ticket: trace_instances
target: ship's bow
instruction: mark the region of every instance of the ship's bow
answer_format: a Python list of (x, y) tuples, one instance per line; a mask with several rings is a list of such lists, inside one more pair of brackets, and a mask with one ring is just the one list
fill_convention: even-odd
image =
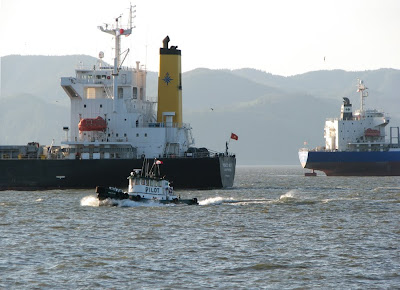
[(298, 153), (299, 159), (301, 164), (303, 168), (306, 168), (308, 157), (308, 153), (309, 153), (308, 149), (300, 149)]

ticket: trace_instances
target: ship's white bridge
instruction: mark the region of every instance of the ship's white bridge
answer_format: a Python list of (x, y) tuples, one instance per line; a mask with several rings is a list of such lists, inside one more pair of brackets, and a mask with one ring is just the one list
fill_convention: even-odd
[(114, 53), (114, 62), (111, 66), (103, 62), (104, 53), (100, 52), (98, 62), (92, 66), (85, 66), (81, 64), (77, 67), (75, 77), (61, 77), (61, 85), (70, 99), (71, 103), (71, 122), (69, 127), (64, 127), (65, 139), (62, 143), (65, 147), (63, 152), (67, 158), (86, 158), (90, 159), (103, 158), (154, 158), (168, 156), (197, 156), (204, 153), (190, 151), (194, 142), (190, 125), (182, 122), (182, 95), (180, 51), (176, 46), (169, 47), (169, 36), (164, 39), (163, 46), (160, 50), (160, 75), (162, 69), (173, 76), (174, 81), (166, 85), (159, 76), (159, 88), (157, 102), (146, 94), (146, 69), (137, 62), (134, 68), (123, 67), (123, 62), (129, 50), (121, 52), (121, 40), (132, 33), (132, 17), (133, 11), (131, 6), (129, 27), (122, 27), (119, 17), (115, 19), (115, 25), (107, 25), (98, 27), (101, 31), (113, 35), (115, 42)]
[(388, 146), (386, 138), (386, 126), (390, 123), (390, 118), (382, 111), (374, 109), (364, 109), (365, 103), (364, 99), (368, 95), (366, 91), (367, 89), (361, 80), (358, 85), (358, 92), (360, 92), (361, 102), (361, 110), (356, 110), (353, 115), (352, 105), (348, 98), (343, 98), (344, 101), (341, 107), (341, 114), (340, 118), (326, 120), (324, 131), (325, 145), (324, 150), (329, 151), (380, 151), (387, 150)]

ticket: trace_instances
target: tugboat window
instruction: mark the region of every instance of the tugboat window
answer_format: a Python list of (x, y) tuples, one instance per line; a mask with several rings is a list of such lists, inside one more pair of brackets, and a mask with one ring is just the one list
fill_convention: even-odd
[(86, 108), (86, 104), (84, 104), (84, 108)]

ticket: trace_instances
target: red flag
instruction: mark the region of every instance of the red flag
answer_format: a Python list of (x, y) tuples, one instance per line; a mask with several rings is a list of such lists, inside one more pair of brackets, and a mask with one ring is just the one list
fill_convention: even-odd
[(236, 140), (238, 140), (238, 135), (237, 135), (233, 133), (231, 133), (231, 137), (229, 138)]

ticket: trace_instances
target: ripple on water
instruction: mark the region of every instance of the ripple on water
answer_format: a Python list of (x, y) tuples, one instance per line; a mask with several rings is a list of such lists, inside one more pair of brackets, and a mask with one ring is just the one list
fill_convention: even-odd
[(308, 179), (298, 167), (238, 167), (234, 189), (226, 190), (182, 191), (183, 196), (197, 197), (201, 206), (170, 206), (149, 204), (100, 202), (91, 190), (27, 192), (3, 192), (0, 196), (0, 230), (2, 250), (0, 261), (0, 289), (23, 288), (29, 285), (33, 288), (157, 288), (191, 288), (254, 289), (270, 287), (275, 289), (296, 288), (332, 289), (373, 288), (394, 289), (398, 287), (400, 262), (398, 256), (400, 213), (399, 207), (400, 195), (398, 178), (333, 178), (322, 176)]

